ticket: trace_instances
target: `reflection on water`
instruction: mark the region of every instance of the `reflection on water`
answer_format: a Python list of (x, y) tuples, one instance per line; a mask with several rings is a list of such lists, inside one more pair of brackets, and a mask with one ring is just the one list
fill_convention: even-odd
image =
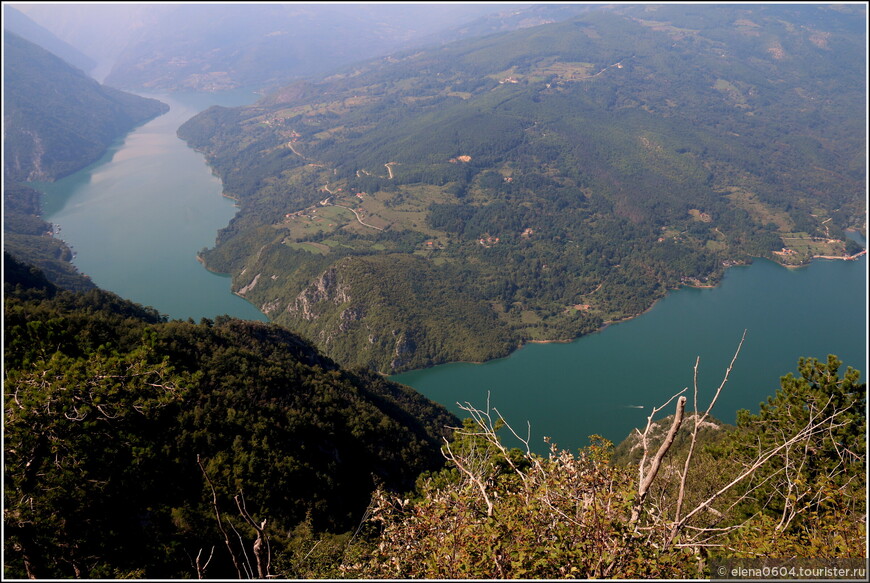
[(243, 318), (265, 320), (265, 316), (249, 303), (231, 293), (229, 277), (207, 272), (196, 259), (196, 252), (214, 244), (217, 231), (228, 223), (237, 210), (231, 201), (221, 196), (221, 185), (201, 155), (190, 149), (176, 136), (177, 127), (204, 108), (221, 100), (226, 104), (238, 104), (253, 101), (255, 94), (245, 91), (232, 95), (198, 94), (148, 95), (171, 105), (168, 113), (145, 124), (117, 142), (100, 162), (60, 181), (35, 186), (46, 193), (44, 211), (46, 220), (61, 226), (61, 235), (76, 252), (74, 263), (99, 286), (136, 302), (151, 306), (174, 318), (199, 318), (228, 314)]

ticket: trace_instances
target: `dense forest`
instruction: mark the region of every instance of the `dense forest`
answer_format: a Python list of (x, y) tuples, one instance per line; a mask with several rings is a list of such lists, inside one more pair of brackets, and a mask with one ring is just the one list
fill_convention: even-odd
[[(301, 338), (275, 325), (221, 318), (214, 321), (167, 321), (151, 309), (138, 306), (100, 289), (76, 293), (58, 289), (40, 272), (6, 255), (4, 259), (4, 389), (5, 577), (175, 577), (193, 574), (190, 559), (222, 542), (221, 528), (235, 528), (247, 535), (250, 526), (238, 522), (234, 497), (259, 521), (266, 517), (273, 548), (284, 549), (297, 527), (342, 533), (357, 526), (376, 487), (401, 492), (411, 489), (418, 474), (444, 465), (439, 443), (458, 422), (448, 411), (409, 389), (364, 370), (343, 370)], [(219, 551), (210, 569), (210, 576), (236, 576), (229, 556)], [(225, 527), (214, 515), (219, 511), (232, 516)]]
[(617, 447), (593, 435), (590, 446), (575, 453), (553, 448), (549, 457), (503, 446), (501, 436), (512, 429), (492, 410), (467, 405), (464, 423), (413, 391), (365, 370), (343, 370), (306, 341), (277, 325), (235, 320), (167, 321), (156, 312), (103, 291), (69, 292), (52, 285), (39, 270), (4, 256), (4, 578), (590, 578), (707, 578), (711, 562), (756, 557), (853, 558), (863, 556), (866, 533), (866, 385), (857, 382), (861, 374), (836, 360), (799, 359), (797, 376), (789, 373), (756, 415), (744, 410), (733, 428), (716, 421), (705, 404), (688, 405), (685, 391), (653, 410), (646, 425)]
[(715, 285), (727, 267), (763, 256), (787, 265), (799, 265), (818, 255), (847, 257), (861, 250), (843, 231), (864, 226), (864, 9), (845, 6), (632, 6), (624, 5), (556, 23), (392, 55), (343, 69), (322, 80), (299, 81), (243, 108), (211, 108), (180, 127), (179, 135), (204, 154), (241, 210), (202, 257), (210, 269), (233, 274), (233, 288), (273, 319), (303, 333), (338, 362), (392, 372), (455, 360), (479, 361), (503, 355), (525, 341), (569, 339), (641, 313), (670, 289), (683, 285)]

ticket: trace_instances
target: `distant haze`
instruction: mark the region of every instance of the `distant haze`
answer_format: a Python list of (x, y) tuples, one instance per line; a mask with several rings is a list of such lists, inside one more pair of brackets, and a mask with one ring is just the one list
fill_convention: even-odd
[(229, 4), (164, 3), (146, 4), (11, 3), (9, 4), (58, 37), (94, 60), (97, 64), (90, 74), (99, 81), (122, 88), (137, 89), (226, 89), (243, 85), (276, 85), (297, 77), (322, 72), (329, 68), (406, 47), (432, 35), (500, 10), (521, 8), (525, 5), (445, 3), (439, 4), (307, 4), (303, 3)]
[(107, 74), (121, 50), (129, 43), (135, 40), (138, 32), (148, 24), (155, 22), (160, 15), (171, 9), (173, 5), (161, 4), (150, 5), (129, 3), (115, 4), (109, 3), (89, 4), (67, 3), (39, 3), (25, 4), (11, 3), (12, 6), (60, 38), (96, 61), (98, 66), (90, 73), (99, 81)]

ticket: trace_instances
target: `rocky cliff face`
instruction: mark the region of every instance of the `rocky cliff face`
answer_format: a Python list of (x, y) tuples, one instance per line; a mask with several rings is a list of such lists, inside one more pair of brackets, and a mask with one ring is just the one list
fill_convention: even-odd
[[(326, 312), (320, 304), (324, 302), (331, 305), (326, 308), (330, 311), (334, 310), (333, 306), (343, 305), (351, 302), (349, 286), (340, 282), (338, 273), (335, 268), (330, 268), (313, 281), (307, 288), (303, 290), (287, 308), (287, 312), (296, 317), (311, 321), (318, 318)], [(347, 320), (360, 318), (350, 316), (341, 319)], [(354, 313), (353, 308), (348, 308)]]
[[(355, 360), (377, 370), (392, 372), (407, 368), (411, 365), (418, 347), (414, 323), (384, 316), (390, 313), (390, 301), (377, 292), (382, 291), (364, 276), (360, 282), (353, 279), (359, 276), (354, 268), (340, 265), (326, 270), (317, 277), (290, 302), (282, 315), (296, 324), (290, 326), (303, 330), (328, 353), (342, 360)], [(359, 294), (354, 294), (352, 281), (362, 289)]]
[(355, 255), (343, 257), (303, 278), (282, 274), (288, 263), (299, 259), (288, 256), (285, 244), (264, 245), (262, 251), (243, 270), (234, 284), (237, 293), (256, 304), (272, 320), (308, 338), (330, 357), (348, 367), (365, 367), (387, 374), (431, 366), (452, 360), (481, 361), (506, 355), (516, 344), (509, 331), (495, 315), (478, 307), (468, 293), (452, 285), (449, 278), (434, 270), (425, 260), (400, 254), (380, 255)]

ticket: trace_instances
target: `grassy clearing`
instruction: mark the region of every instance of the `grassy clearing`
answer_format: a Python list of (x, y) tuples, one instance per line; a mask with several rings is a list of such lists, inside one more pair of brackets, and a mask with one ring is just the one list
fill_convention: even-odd
[(547, 78), (554, 76), (563, 81), (577, 81), (585, 79), (598, 72), (597, 71), (595, 65), (587, 62), (555, 62), (542, 67), (537, 67), (533, 70), (532, 75)]
[(695, 220), (701, 222), (708, 223), (712, 222), (712, 218), (709, 214), (702, 211), (698, 209), (690, 209), (689, 213), (693, 218)]
[(361, 209), (364, 215), (363, 219), (366, 223), (383, 228), (390, 224), (394, 230), (412, 230), (420, 232), (431, 238), (444, 237), (444, 232), (429, 228), (426, 222), (429, 206), (433, 202), (446, 202), (456, 198), (446, 194), (440, 187), (429, 185), (416, 185), (410, 186), (402, 185), (398, 193), (381, 191), (364, 195), (357, 207)]
[(673, 39), (678, 40), (688, 36), (694, 36), (698, 34), (698, 30), (676, 27), (667, 22), (663, 22), (657, 21), (636, 19), (641, 25), (649, 27), (654, 31), (663, 32)]
[(472, 94), (468, 92), (454, 91), (449, 91), (445, 94), (449, 97), (457, 97), (466, 100), (471, 98)]
[(321, 242), (331, 248), (343, 247), (352, 249), (355, 248), (344, 243), (337, 240), (331, 239), (326, 239)]
[(786, 265), (801, 265), (818, 256), (829, 257), (841, 257), (845, 255), (845, 247), (843, 241), (813, 237), (805, 232), (783, 233), (783, 251), (775, 253), (778, 260)]
[(728, 245), (722, 241), (718, 241), (708, 240), (706, 243), (706, 247), (709, 251), (714, 252), (723, 252), (728, 249)]
[(329, 247), (320, 243), (310, 242), (303, 242), (299, 243), (296, 242), (287, 244), (289, 248), (301, 250), (311, 253), (322, 255), (327, 255), (330, 251)]
[(726, 195), (737, 207), (746, 211), (757, 223), (766, 225), (774, 222), (780, 232), (787, 233), (793, 229), (794, 225), (787, 213), (772, 208), (759, 200), (755, 194), (740, 187), (733, 186), (724, 188)]
[(290, 230), (290, 238), (297, 242), (304, 241), (319, 233), (330, 233), (347, 224), (351, 221), (356, 221), (352, 212), (342, 208), (328, 206), (308, 209), (285, 218), (282, 226)]
[(682, 231), (676, 228), (671, 226), (667, 226), (662, 228), (661, 238), (666, 240), (669, 239), (675, 239), (679, 237), (682, 233)]
[(536, 312), (529, 310), (523, 310), (520, 315), (520, 321), (524, 324), (538, 324), (542, 321), (540, 317)]

